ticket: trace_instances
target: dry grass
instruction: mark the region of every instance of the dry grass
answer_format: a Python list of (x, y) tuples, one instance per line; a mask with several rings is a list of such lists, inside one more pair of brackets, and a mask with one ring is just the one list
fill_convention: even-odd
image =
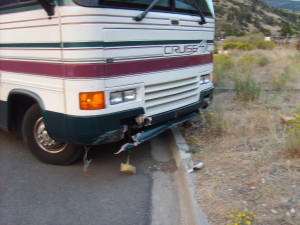
[[(281, 121), (281, 116), (287, 116), (291, 115), (296, 105), (300, 100), (300, 92), (282, 91), (277, 93), (264, 92), (257, 101), (247, 103), (237, 102), (233, 92), (216, 94), (213, 104), (204, 119), (194, 122), (193, 126), (182, 130), (189, 144), (197, 152), (192, 156), (195, 162), (204, 162), (205, 166), (202, 170), (198, 171), (196, 180), (197, 192), (196, 198), (212, 225), (227, 224), (226, 214), (229, 210), (248, 210), (258, 215), (255, 224), (266, 225), (277, 225), (281, 224), (300, 225), (300, 159), (286, 154), (285, 148), (284, 127)], [(274, 53), (286, 57), (291, 57), (288, 52), (276, 49)], [(279, 60), (270, 52), (270, 63)], [(260, 74), (265, 72), (256, 73), (256, 78), (261, 79)], [(265, 80), (263, 84), (270, 85), (269, 81)], [(283, 59), (283, 65), (290, 65)], [(241, 57), (236, 54), (236, 58)]]
[[(250, 73), (251, 74), (255, 75), (257, 81), (261, 83), (264, 88), (273, 90), (276, 89), (298, 89), (300, 86), (300, 52), (294, 49), (275, 48), (275, 49), (271, 51), (267, 50), (262, 50), (244, 51), (244, 52), (233, 50), (229, 55), (230, 59), (234, 61), (235, 65), (231, 69), (230, 71), (221, 67), (224, 65), (218, 65), (218, 70), (227, 72), (223, 74), (216, 74), (217, 82), (217, 86), (219, 81), (221, 86), (224, 88), (232, 88), (233, 86), (232, 80), (236, 77), (240, 77)], [(228, 60), (223, 62), (226, 63)]]

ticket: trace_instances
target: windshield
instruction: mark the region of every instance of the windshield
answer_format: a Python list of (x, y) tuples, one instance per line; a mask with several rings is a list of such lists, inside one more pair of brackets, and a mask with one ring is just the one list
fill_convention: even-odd
[[(212, 15), (207, 4), (205, 0), (159, 0), (155, 5), (152, 10), (157, 11), (161, 11), (178, 12), (190, 14), (199, 14), (199, 7), (205, 16), (210, 16)], [(154, 0), (73, 0), (78, 4), (83, 6), (98, 7), (122, 8), (131, 9), (140, 9), (145, 10)], [(198, 6), (195, 5), (197, 2)]]

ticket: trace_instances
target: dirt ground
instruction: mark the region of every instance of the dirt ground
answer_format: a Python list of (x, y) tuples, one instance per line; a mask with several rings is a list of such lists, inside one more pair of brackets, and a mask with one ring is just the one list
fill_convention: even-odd
[(228, 217), (233, 211), (237, 213), (247, 211), (256, 217), (255, 221), (236, 223), (237, 224), (280, 225), (300, 225), (300, 158), (290, 154), (286, 151), (284, 135), (284, 125), (281, 120), (281, 116), (291, 116), (296, 105), (300, 103), (300, 91), (263, 92), (259, 100), (249, 103), (241, 103), (236, 101), (232, 92), (228, 92), (216, 94), (212, 106), (200, 116), (201, 120), (196, 120), (189, 124), (181, 127), (181, 131), (187, 141), (195, 163), (204, 162), (204, 168), (196, 172), (196, 199), (212, 225), (234, 224), (233, 219)]

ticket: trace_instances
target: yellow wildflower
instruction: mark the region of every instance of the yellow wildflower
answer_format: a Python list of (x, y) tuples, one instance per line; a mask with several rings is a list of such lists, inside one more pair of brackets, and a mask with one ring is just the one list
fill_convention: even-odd
[(252, 224), (251, 221), (246, 221), (246, 223), (247, 225), (251, 225)]

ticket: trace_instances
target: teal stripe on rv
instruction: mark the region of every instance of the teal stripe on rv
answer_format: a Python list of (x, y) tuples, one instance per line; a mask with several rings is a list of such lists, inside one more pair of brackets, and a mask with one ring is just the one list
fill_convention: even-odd
[(0, 44), (0, 48), (59, 48), (61, 47), (61, 43), (8, 43), (4, 44)]
[[(126, 42), (128, 41), (120, 42), (76, 42), (54, 43), (12, 43), (0, 44), (0, 48), (54, 48), (59, 48), (62, 46), (66, 48), (87, 48), (108, 47), (122, 47), (137, 46), (158, 45), (162, 45), (183, 44), (197, 44), (201, 42), (203, 40), (162, 40), (158, 41), (132, 41)], [(214, 40), (208, 40), (207, 42), (212, 44)]]

